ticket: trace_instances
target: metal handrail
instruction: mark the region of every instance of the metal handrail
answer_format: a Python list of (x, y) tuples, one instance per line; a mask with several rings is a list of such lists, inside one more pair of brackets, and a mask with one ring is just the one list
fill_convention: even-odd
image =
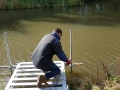
[(8, 66), (0, 66), (0, 68), (10, 68), (8, 69), (12, 68), (16, 68), (16, 65), (12, 65), (12, 67)]
[[(12, 73), (12, 68), (13, 66), (11, 62), (11, 59), (9, 49), (8, 40), (7, 36), (7, 32), (4, 32), (4, 35), (6, 47), (7, 55), (9, 64), (9, 68), (11, 71), (11, 76), (13, 72)], [(5, 67), (6, 67), (6, 66), (5, 65)]]

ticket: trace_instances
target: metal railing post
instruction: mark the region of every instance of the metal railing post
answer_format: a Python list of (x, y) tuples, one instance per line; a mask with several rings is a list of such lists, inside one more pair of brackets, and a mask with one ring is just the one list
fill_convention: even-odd
[(71, 66), (71, 75), (72, 73), (72, 30), (70, 30), (70, 54)]
[(10, 54), (9, 49), (8, 43), (7, 32), (4, 32), (4, 36), (5, 40), (6, 48), (8, 60), (10, 67), (9, 67), (11, 71), (11, 76), (13, 72), (12, 71), (12, 66)]

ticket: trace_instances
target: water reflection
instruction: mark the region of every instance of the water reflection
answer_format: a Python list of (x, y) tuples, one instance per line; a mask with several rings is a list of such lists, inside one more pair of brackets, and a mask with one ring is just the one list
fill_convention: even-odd
[[(48, 8), (37, 9), (27, 10), (20, 10), (4, 11), (0, 11), (0, 18), (1, 22), (0, 23), (0, 27), (5, 28), (15, 28), (19, 22), (21, 20), (38, 21), (54, 22), (63, 23), (81, 24), (86, 25), (93, 25), (112, 26), (116, 25), (113, 23), (119, 23), (120, 19), (119, 15), (120, 13), (119, 9), (118, 4), (111, 5), (111, 8), (110, 6), (103, 3), (97, 3), (90, 5), (84, 5), (84, 6), (68, 8), (69, 7), (61, 8), (52, 8), (54, 7)], [(10, 30), (15, 30), (13, 29), (12, 29)], [(59, 20), (56, 20), (57, 19)]]

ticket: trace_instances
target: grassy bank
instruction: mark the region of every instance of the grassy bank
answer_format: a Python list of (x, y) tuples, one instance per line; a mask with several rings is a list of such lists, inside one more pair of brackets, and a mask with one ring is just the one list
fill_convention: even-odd
[(46, 6), (53, 6), (57, 7), (72, 6), (81, 5), (85, 2), (82, 2), (85, 0), (0, 0), (0, 9), (4, 10), (5, 9), (23, 9), (36, 8), (40, 8)]
[[(13, 10), (18, 9), (31, 9), (36, 8), (47, 7), (51, 6), (56, 7), (64, 7), (69, 6), (70, 7), (84, 5), (84, 4), (92, 1), (96, 2), (95, 1), (99, 2), (104, 0), (0, 0), (0, 10), (11, 10), (15, 9)], [(107, 1), (103, 1), (111, 4), (112, 3), (115, 7), (119, 6), (120, 1), (118, 0), (105, 0)]]
[(100, 80), (101, 79), (97, 80), (96, 77), (89, 77), (91, 76), (86, 77), (86, 80), (85, 78), (81, 78), (80, 74), (77, 72), (73, 72), (73, 74), (68, 76), (67, 77), (67, 84), (69, 85), (69, 89), (72, 90), (120, 90), (120, 77), (118, 76), (113, 76), (109, 78), (104, 79), (106, 78), (105, 77)]
[(5, 88), (5, 84), (4, 75), (0, 75), (0, 87), (1, 89), (0, 90), (4, 90)]
[[(120, 73), (119, 71), (118, 75), (115, 76), (111, 74), (109, 69), (108, 66), (109, 65), (107, 65), (102, 61), (100, 59), (101, 67), (102, 68), (98, 68), (96, 65), (95, 71), (92, 71), (84, 73), (80, 73), (76, 71), (73, 71), (72, 75), (71, 76), (70, 72), (66, 72), (67, 82), (67, 83), (69, 86), (70, 90), (120, 90)], [(120, 57), (119, 60), (114, 61), (116, 62), (120, 60)]]

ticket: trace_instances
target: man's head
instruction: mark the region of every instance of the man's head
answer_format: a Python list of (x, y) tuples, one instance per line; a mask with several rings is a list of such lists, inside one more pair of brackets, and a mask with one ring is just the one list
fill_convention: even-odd
[(62, 30), (58, 28), (56, 28), (55, 31), (61, 38), (62, 35)]

